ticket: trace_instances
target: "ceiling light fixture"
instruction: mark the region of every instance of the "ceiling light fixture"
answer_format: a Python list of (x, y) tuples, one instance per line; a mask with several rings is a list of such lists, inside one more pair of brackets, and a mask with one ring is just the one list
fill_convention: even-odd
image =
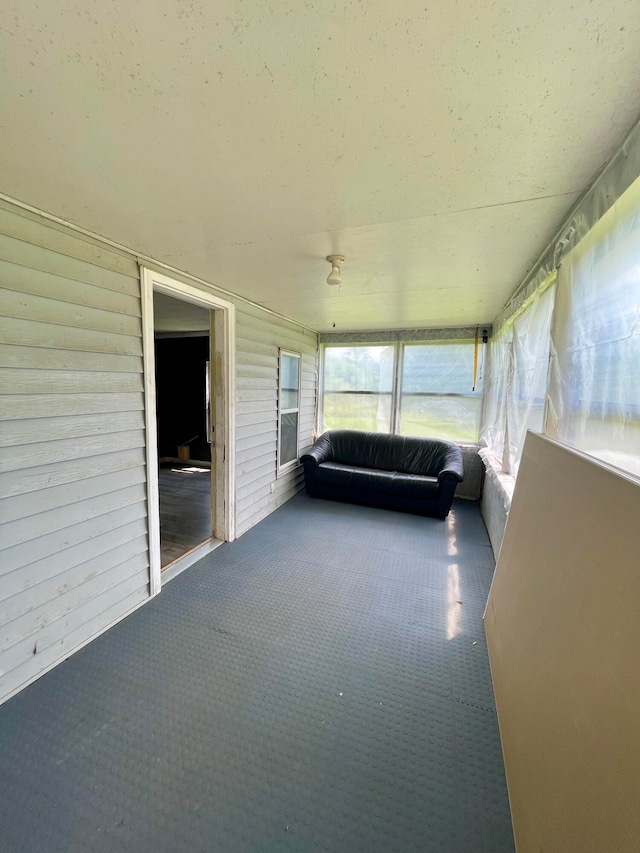
[(327, 278), (327, 284), (331, 286), (336, 286), (342, 284), (341, 269), (341, 264), (345, 261), (345, 257), (341, 255), (329, 255), (326, 259), (332, 266), (331, 272)]

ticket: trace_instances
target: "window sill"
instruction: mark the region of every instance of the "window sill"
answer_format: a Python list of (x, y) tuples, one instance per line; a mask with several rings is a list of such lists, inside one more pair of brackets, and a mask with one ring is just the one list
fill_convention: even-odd
[(494, 484), (498, 493), (502, 499), (505, 509), (508, 512), (510, 508), (516, 481), (514, 476), (503, 472), (501, 462), (486, 448), (480, 448), (479, 454), (484, 464), (486, 478)]
[(302, 467), (298, 459), (281, 468), (276, 471), (276, 479), (279, 479)]

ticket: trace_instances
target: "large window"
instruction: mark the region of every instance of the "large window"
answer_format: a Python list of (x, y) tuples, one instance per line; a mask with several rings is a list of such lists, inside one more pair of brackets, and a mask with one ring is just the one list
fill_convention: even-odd
[(562, 261), (555, 286), (553, 273), (520, 313), (506, 323), (491, 343), (491, 364), (481, 441), (501, 461), (503, 470), (516, 476), (527, 429), (542, 430), (551, 437), (640, 477), (640, 382), (637, 375), (640, 364), (640, 179), (636, 180)]
[(278, 418), (278, 472), (285, 470), (297, 463), (298, 451), (299, 413), (300, 355), (280, 350)]
[[(474, 359), (477, 355), (473, 340), (439, 340), (422, 343), (402, 343), (367, 345), (325, 345), (321, 429), (347, 428), (406, 435), (439, 437), (456, 441), (477, 441), (482, 400), (482, 382), (479, 371), (474, 391)], [(484, 344), (479, 344), (480, 361)]]
[(419, 343), (404, 345), (401, 386), (399, 432), (404, 435), (441, 437), (456, 441), (477, 441), (479, 431), (482, 401), (482, 379), (477, 375), (474, 391), (474, 342), (464, 341)]
[(617, 201), (564, 260), (558, 275), (558, 294), (552, 328), (553, 351), (546, 430), (550, 436), (640, 476), (640, 230), (640, 178)]
[(394, 372), (394, 346), (330, 346), (325, 349), (323, 411), (324, 429), (347, 428), (379, 432), (389, 432), (391, 428), (392, 391)]

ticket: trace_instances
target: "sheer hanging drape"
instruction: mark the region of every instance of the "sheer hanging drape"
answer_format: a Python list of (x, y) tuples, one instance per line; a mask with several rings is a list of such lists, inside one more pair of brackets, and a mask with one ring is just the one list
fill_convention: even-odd
[(618, 200), (562, 263), (558, 278), (558, 291), (552, 331), (552, 367), (550, 377), (546, 431), (550, 436), (640, 476), (640, 178)]
[(542, 430), (550, 344), (550, 325), (554, 299), (554, 276), (550, 276), (518, 315), (500, 329), (491, 341), (489, 373), (485, 403), (481, 442), (502, 465), (503, 471), (516, 475), (527, 429)]
[(506, 433), (506, 418), (507, 388), (511, 366), (512, 324), (507, 324), (492, 337), (489, 347), (488, 369), (485, 388), (485, 395), (482, 427), (480, 433), (480, 441), (499, 462), (503, 462), (503, 455)]
[(527, 429), (532, 429), (539, 432), (543, 430), (545, 396), (549, 366), (550, 328), (555, 296), (555, 284), (538, 293), (530, 305), (518, 316), (513, 324), (511, 386), (507, 401), (507, 413), (508, 459), (506, 469), (515, 476), (518, 470)]

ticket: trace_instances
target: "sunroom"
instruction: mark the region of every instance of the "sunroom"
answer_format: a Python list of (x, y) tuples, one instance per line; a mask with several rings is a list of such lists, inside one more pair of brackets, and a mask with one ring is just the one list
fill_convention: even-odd
[[(502, 853), (517, 850), (634, 850), (639, 834), (635, 679), (637, 563), (636, 498), (640, 473), (640, 233), (639, 28), (633, 3), (504, 4), (332, 7), (259, 4), (88, 6), (65, 0), (45, 7), (8, 2), (3, 9), (3, 184), (0, 199), (0, 732), (3, 758), (0, 847), (29, 850), (434, 850)], [(325, 429), (344, 428), (453, 440), (462, 447), (466, 474), (447, 521), (307, 497), (299, 458)], [(204, 484), (195, 540), (182, 535), (196, 513), (163, 512), (162, 482)], [(545, 582), (504, 592), (504, 575), (526, 554)], [(173, 418), (186, 413), (193, 371), (200, 373), (196, 426)], [(327, 258), (343, 257), (339, 275), (327, 284)], [(164, 539), (173, 515), (183, 552)], [(503, 658), (487, 656), (496, 637), (511, 654)], [(547, 595), (526, 613), (532, 590)], [(523, 629), (502, 633), (506, 615)]]

